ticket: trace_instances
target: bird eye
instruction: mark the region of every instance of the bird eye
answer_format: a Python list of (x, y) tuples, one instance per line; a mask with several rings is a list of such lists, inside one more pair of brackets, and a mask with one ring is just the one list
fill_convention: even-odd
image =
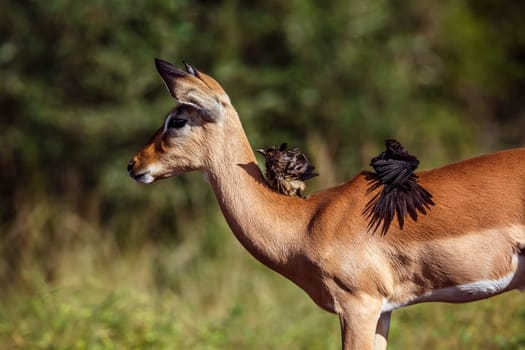
[(168, 128), (173, 128), (177, 129), (181, 128), (186, 125), (187, 121), (186, 119), (178, 118), (171, 118), (169, 122), (168, 123)]

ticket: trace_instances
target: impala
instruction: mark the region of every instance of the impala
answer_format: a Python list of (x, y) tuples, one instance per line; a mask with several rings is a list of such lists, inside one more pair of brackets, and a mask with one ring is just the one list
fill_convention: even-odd
[(152, 138), (128, 165), (128, 174), (138, 182), (149, 183), (199, 169), (206, 174), (229, 226), (242, 245), (260, 262), (289, 279), (305, 291), (318, 306), (339, 316), (342, 334), (342, 349), (386, 349), (391, 312), (395, 309), (415, 303), (434, 301), (457, 303), (484, 299), (510, 290), (525, 289), (525, 148), (503, 151), (418, 173), (420, 184), (432, 194), (435, 204), (427, 215), (421, 215), (417, 221), (407, 221), (402, 228), (394, 221), (385, 235), (373, 234), (363, 210), (373, 194), (368, 191), (369, 185), (363, 172), (347, 182), (304, 198), (282, 195), (270, 189), (260, 170), (237, 113), (224, 90), (214, 79), (189, 65), (183, 70), (157, 58), (156, 67), (173, 98), (180, 102), (170, 112)]

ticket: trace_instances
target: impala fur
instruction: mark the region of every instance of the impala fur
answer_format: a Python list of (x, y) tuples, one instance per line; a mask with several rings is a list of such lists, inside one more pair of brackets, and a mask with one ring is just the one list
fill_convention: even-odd
[(363, 172), (344, 184), (314, 194), (305, 199), (281, 195), (269, 188), (259, 168), (238, 116), (227, 95), (214, 79), (188, 65), (184, 71), (164, 61), (156, 60), (157, 67), (172, 96), (181, 103), (169, 113), (164, 123), (145, 147), (133, 158), (128, 167), (129, 174), (139, 182), (148, 183), (194, 170), (201, 170), (207, 174), (226, 220), (239, 241), (255, 258), (300, 286), (323, 309), (339, 315), (344, 349), (385, 349), (391, 311), (405, 305), (429, 301), (464, 302), (486, 298), (506, 291), (525, 288), (525, 149), (508, 150), (417, 173), (418, 183), (431, 193), (435, 204), (427, 215), (420, 215), (417, 221), (406, 220), (402, 229), (393, 220), (386, 235), (373, 234), (363, 213), (365, 206), (376, 192), (368, 193), (369, 182)]

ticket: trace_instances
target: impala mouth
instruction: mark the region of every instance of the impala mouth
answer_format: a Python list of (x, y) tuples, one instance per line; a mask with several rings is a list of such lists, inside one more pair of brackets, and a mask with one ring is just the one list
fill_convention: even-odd
[(147, 184), (151, 183), (156, 179), (151, 175), (151, 171), (147, 171), (142, 173), (136, 174), (135, 174), (130, 171), (129, 174), (129, 176), (133, 178), (136, 181), (140, 183)]

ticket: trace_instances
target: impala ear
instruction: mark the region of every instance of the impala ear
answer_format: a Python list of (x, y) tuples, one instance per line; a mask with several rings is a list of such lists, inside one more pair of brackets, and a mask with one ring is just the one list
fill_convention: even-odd
[(184, 62), (185, 67), (187, 71), (181, 69), (166, 61), (156, 58), (155, 63), (156, 67), (172, 97), (179, 101), (180, 103), (190, 105), (201, 111), (204, 117), (211, 121), (215, 120), (220, 117), (222, 109), (216, 91), (208, 85), (204, 77), (213, 79), (202, 74), (194, 67)]
[(200, 78), (199, 71), (193, 66), (183, 61), (183, 63), (185, 66), (187, 72), (192, 75)]

